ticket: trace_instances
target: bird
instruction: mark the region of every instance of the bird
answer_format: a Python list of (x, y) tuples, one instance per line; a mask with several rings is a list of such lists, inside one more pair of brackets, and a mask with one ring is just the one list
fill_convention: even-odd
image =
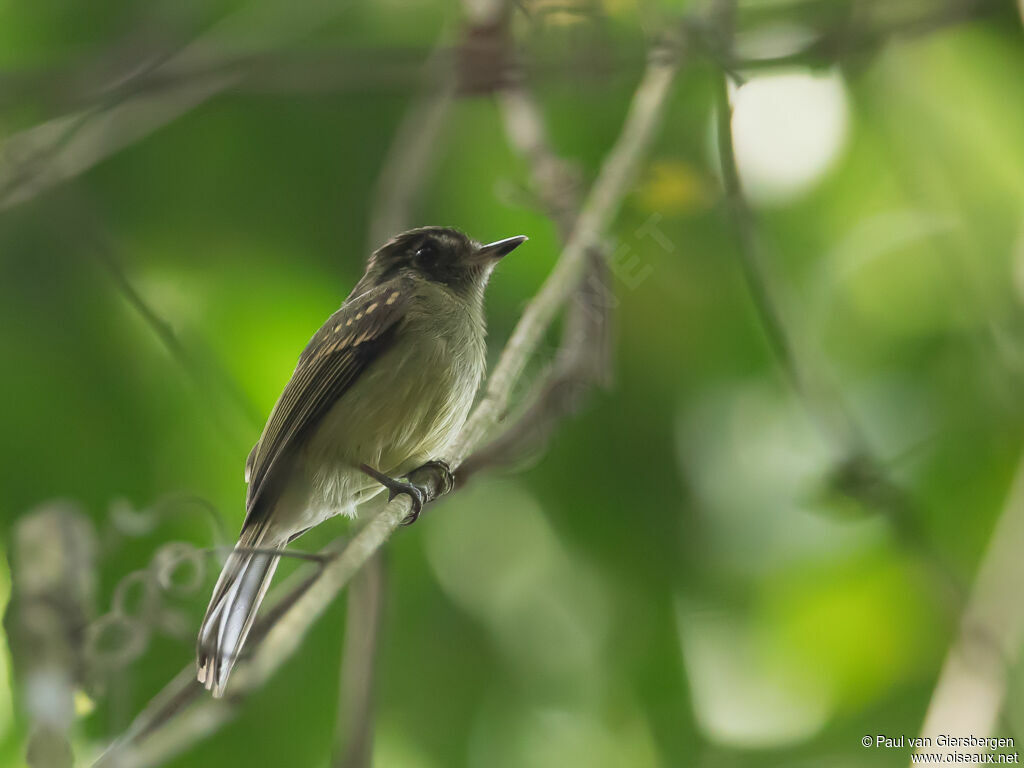
[(341, 305), (309, 340), (245, 464), (246, 513), (237, 544), (228, 556), (214, 589), (197, 637), (197, 679), (216, 697), (221, 697), (285, 547), (295, 538), (336, 514), (354, 517), (358, 507), (387, 489), (389, 501), (396, 493), (407, 493), (412, 501), (408, 524), (418, 516), (431, 481), (448, 491), (454, 485), (451, 470), (441, 457), (465, 422), (486, 369), (484, 292), (496, 263), (528, 239), (521, 235), (481, 244), (453, 227), (417, 227), (392, 238), (368, 257), (364, 274)]

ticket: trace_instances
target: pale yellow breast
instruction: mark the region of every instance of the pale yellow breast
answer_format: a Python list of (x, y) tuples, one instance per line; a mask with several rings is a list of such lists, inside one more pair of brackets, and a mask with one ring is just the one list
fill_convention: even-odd
[(399, 476), (429, 460), (440, 457), (465, 422), (481, 380), (485, 366), (482, 322), (470, 314), (473, 308), (462, 306), (445, 295), (427, 295), (410, 311), (390, 348), (375, 360), (329, 412), (306, 446), (303, 463), (313, 484), (315, 506), (342, 504), (363, 482), (351, 470), (364, 462), (390, 475)]

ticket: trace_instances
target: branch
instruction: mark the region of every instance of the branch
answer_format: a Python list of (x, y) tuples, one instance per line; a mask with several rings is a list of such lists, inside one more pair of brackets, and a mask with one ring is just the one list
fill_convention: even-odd
[(1018, 467), (1007, 501), (993, 532), (961, 619), (957, 638), (948, 653), (930, 702), (921, 733), (934, 739), (938, 734), (983, 737), (993, 735), (1005, 700), (1010, 673), (1016, 663), (1024, 637), (1024, 605), (1020, 598), (1020, 586), (1024, 581), (1024, 559), (1020, 554), (1024, 539), (1024, 459)]
[[(143, 712), (125, 735), (112, 745), (96, 765), (108, 768), (138, 768), (159, 764), (214, 732), (232, 717), (242, 701), (266, 682), (297, 649), (315, 622), (359, 570), (376, 553), (407, 516), (410, 506), (407, 496), (400, 496), (374, 516), (341, 551), (335, 542), (322, 553), (328, 561), (301, 591), (293, 592), (288, 610), (259, 624), (268, 627), (263, 637), (250, 636), (251, 658), (240, 661), (225, 699), (205, 699), (191, 707), (201, 686), (177, 678)], [(587, 199), (568, 245), (537, 296), (529, 303), (491, 379), (485, 397), (458, 438), (451, 465), (457, 467), (460, 459), (472, 452), (502, 415), (521, 372), (560, 308), (576, 288), (586, 266), (586, 254), (600, 240), (619, 207), (643, 155), (657, 128), (679, 62), (675, 55), (654, 55), (635, 95), (621, 133)]]
[(370, 768), (372, 754), (374, 678), (385, 596), (386, 569), (382, 551), (378, 551), (367, 563), (349, 589), (337, 724), (335, 735), (335, 757), (333, 765), (337, 768)]
[(608, 387), (612, 381), (611, 362), (613, 343), (612, 319), (613, 295), (611, 290), (609, 269), (603, 249), (595, 248), (588, 254), (588, 264), (579, 287), (573, 296), (567, 311), (562, 341), (551, 369), (539, 379), (510, 426), (495, 438), (468, 456), (460, 466), (456, 479), (457, 487), (461, 487), (482, 470), (498, 467), (505, 467), (536, 455), (540, 452), (561, 420), (579, 411), (593, 386)]
[[(333, 58), (293, 59), (280, 55), (281, 49), (339, 13), (340, 4), (312, 3), (303, 14), (285, 2), (243, 11), (219, 23), (202, 37), (166, 58), (137, 65), (134, 72), (98, 90), (103, 94), (101, 100), (8, 137), (0, 154), (0, 211), (26, 201), (73, 178), (227, 90), (245, 87), (258, 90), (309, 91), (365, 90), (375, 85), (386, 88), (414, 84), (422, 67), (420, 51), (368, 50), (356, 54), (329, 54)], [(998, 0), (968, 0), (942, 7), (937, 11), (881, 28), (865, 27), (851, 30), (845, 26), (826, 30), (806, 48), (771, 58), (739, 58), (729, 49), (707, 48), (707, 52), (729, 71), (795, 65), (825, 65), (876, 52), (891, 40), (910, 38), (990, 14), (1003, 7)], [(51, 86), (57, 77), (49, 73), (34, 81), (24, 82), (24, 77), (0, 74), (0, 93), (19, 89), (30, 94)], [(534, 68), (537, 74), (594, 77), (591, 68), (572, 60)], [(700, 17), (686, 17), (681, 24), (694, 41), (703, 46), (706, 26)], [(438, 59), (455, 60), (460, 51), (438, 50)], [(618, 66), (633, 65), (630, 57), (615, 59)]]
[[(562, 339), (553, 368), (537, 384), (513, 424), (495, 439), (466, 458), (461, 465), (457, 479), (460, 486), (482, 469), (507, 465), (541, 449), (560, 420), (578, 410), (592, 385), (609, 385), (611, 376), (612, 334), (611, 327), (612, 298), (606, 249), (595, 242), (587, 256), (587, 266), (569, 305)], [(579, 213), (578, 173), (553, 151), (538, 104), (523, 85), (521, 73), (510, 86), (497, 93), (509, 143), (529, 165), (532, 186), (548, 217), (553, 221), (564, 245), (570, 238)]]
[(217, 433), (223, 437), (230, 432), (228, 441), (233, 447), (250, 439), (252, 430), (260, 425), (257, 413), (238, 382), (222, 367), (195, 349), (189, 349), (181, 340), (170, 323), (157, 312), (140, 292), (126, 272), (117, 245), (98, 223), (99, 217), (86, 207), (86, 201), (80, 196), (72, 194), (73, 202), (64, 213), (63, 220), (71, 225), (74, 240), (83, 242), (112, 281), (115, 288), (127, 304), (138, 314), (173, 360), (185, 373), (200, 395), (200, 401), (207, 407), (211, 420), (218, 426)]
[(576, 288), (585, 270), (588, 251), (601, 241), (608, 222), (615, 218), (626, 190), (633, 179), (641, 158), (659, 122), (678, 64), (678, 52), (659, 52), (653, 55), (635, 95), (620, 136), (606, 160), (583, 207), (561, 257), (538, 293), (526, 308), (489, 380), (484, 396), (450, 450), (450, 465), (457, 467), (505, 416), (512, 393), (527, 363), (559, 310)]
[(806, 379), (792, 346), (779, 310), (774, 299), (768, 273), (763, 266), (753, 215), (744, 195), (736, 163), (731, 124), (732, 110), (728, 92), (728, 76), (723, 73), (717, 80), (717, 110), (716, 129), (719, 160), (725, 197), (738, 245), (739, 261), (746, 284), (770, 346), (794, 390), (804, 398), (809, 395)]
[(57, 185), (77, 176), (105, 158), (134, 143), (194, 108), (235, 81), (235, 76), (222, 74), (205, 78), (189, 78), (176, 87), (155, 95), (151, 94), (90, 108), (51, 120), (10, 137), (5, 143), (0, 158), (0, 211), (25, 202)]
[[(0, 211), (29, 199), (84, 172), (102, 160), (141, 139), (239, 82), (243, 72), (229, 63), (280, 47), (302, 38), (339, 13), (346, 4), (322, 2), (297, 4), (276, 0), (244, 8), (213, 26), (207, 33), (164, 60), (147, 62), (115, 87), (99, 103), (26, 130), (7, 139), (0, 154)], [(166, 81), (167, 86), (153, 91), (136, 87), (150, 78)]]

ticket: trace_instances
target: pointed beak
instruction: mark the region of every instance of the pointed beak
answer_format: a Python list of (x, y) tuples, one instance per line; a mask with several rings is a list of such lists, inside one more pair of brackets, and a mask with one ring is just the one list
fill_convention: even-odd
[(529, 239), (525, 236), (520, 235), (500, 240), (480, 246), (476, 251), (476, 255), (480, 257), (486, 257), (495, 260), (501, 259), (520, 245)]

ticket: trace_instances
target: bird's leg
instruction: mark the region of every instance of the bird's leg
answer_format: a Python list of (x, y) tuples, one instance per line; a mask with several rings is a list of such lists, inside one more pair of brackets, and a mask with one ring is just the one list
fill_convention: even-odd
[(366, 464), (361, 464), (359, 469), (388, 489), (388, 502), (392, 501), (397, 495), (406, 494), (411, 498), (411, 512), (401, 524), (408, 525), (417, 519), (421, 511), (426, 496), (423, 489), (410, 482), (397, 479), (384, 474)]
[(361, 464), (360, 469), (388, 489), (388, 499), (389, 503), (396, 496), (404, 493), (411, 498), (411, 513), (403, 520), (402, 525), (410, 525), (418, 519), (424, 505), (451, 491), (454, 486), (454, 476), (448, 464), (442, 460), (432, 460), (409, 472), (405, 480), (396, 479), (382, 473), (366, 464)]

